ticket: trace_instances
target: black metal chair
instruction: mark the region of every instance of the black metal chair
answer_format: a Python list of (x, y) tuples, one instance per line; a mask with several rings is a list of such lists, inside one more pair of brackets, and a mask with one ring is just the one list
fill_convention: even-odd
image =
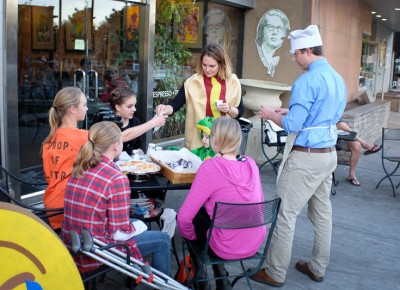
[(332, 195), (336, 195), (336, 189), (333, 187), (335, 187), (340, 183), (336, 180), (335, 173), (336, 172), (332, 172), (332, 178), (331, 193)]
[(400, 166), (400, 129), (390, 128), (382, 128), (382, 167), (386, 175), (377, 183), (376, 190), (380, 185), (386, 178), (389, 179), (391, 187), (393, 192), (393, 196), (396, 197), (395, 189), (400, 186), (400, 181), (396, 187), (394, 185), (392, 178), (395, 176), (400, 176), (400, 173), (395, 174)]
[[(231, 284), (232, 288), (241, 278), (246, 278), (249, 289), (252, 289), (249, 277), (258, 272), (263, 266), (275, 226), (281, 201), (280, 197), (276, 199), (257, 203), (241, 204), (237, 204), (220, 202), (216, 202), (211, 220), (211, 225), (208, 234), (206, 243), (204, 248), (193, 247), (193, 245), (185, 245), (185, 241), (183, 241), (183, 257), (187, 257), (185, 252), (188, 246), (200, 257), (204, 266), (213, 265), (235, 263), (240, 263), (240, 273), (230, 274), (225, 277), (216, 277), (210, 275), (205, 279), (196, 279), (196, 276), (189, 280), (194, 288), (195, 283), (235, 277)], [(213, 234), (214, 229), (225, 229), (230, 230), (259, 227), (262, 226), (269, 226), (268, 233), (264, 241), (259, 248), (259, 252), (252, 256), (247, 258), (232, 260), (225, 260), (209, 254), (209, 244)], [(245, 265), (254, 260), (257, 264), (254, 268), (253, 264), (251, 269), (247, 269)], [(187, 276), (190, 277), (188, 266), (184, 258), (184, 264), (187, 272)]]
[[(279, 156), (283, 154), (286, 142), (287, 133), (281, 128), (270, 120), (261, 119), (261, 146), (262, 152), (264, 156), (267, 160), (259, 166), (259, 171), (266, 165), (270, 164), (277, 175), (279, 167), (282, 160)], [(269, 147), (276, 147), (276, 152), (274, 156), (270, 157), (268, 155), (265, 148), (265, 144)], [(272, 133), (276, 136), (276, 140), (270, 140), (268, 133)]]
[[(353, 131), (338, 130), (338, 135), (336, 147), (337, 152), (342, 150), (339, 146), (338, 148), (338, 143), (340, 140), (353, 141), (354, 141), (357, 135), (357, 132)], [(332, 180), (331, 193), (332, 195), (336, 195), (336, 189), (333, 187), (336, 187), (339, 183), (339, 181), (337, 181), (335, 176), (335, 172), (333, 172), (332, 175)]]
[(33, 182), (25, 180), (12, 174), (7, 170), (1, 166), (0, 173), (0, 201), (6, 202), (13, 203), (24, 208), (29, 210), (49, 225), (50, 225), (48, 218), (54, 216), (63, 214), (64, 210), (63, 208), (46, 208), (39, 206), (34, 206), (25, 204), (20, 200), (18, 200), (15, 196), (16, 191), (22, 187), (27, 186), (42, 188), (47, 185), (47, 183), (39, 182)]

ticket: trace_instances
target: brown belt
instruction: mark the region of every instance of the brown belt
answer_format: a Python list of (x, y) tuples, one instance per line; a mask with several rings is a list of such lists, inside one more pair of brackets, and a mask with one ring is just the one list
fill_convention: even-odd
[(309, 148), (298, 146), (293, 146), (292, 150), (294, 150), (303, 152), (318, 153), (326, 153), (330, 152), (335, 151), (335, 146), (327, 148)]

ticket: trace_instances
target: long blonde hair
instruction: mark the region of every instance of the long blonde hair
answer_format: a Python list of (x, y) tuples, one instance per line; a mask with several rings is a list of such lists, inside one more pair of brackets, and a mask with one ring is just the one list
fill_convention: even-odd
[(229, 154), (235, 155), (239, 154), (242, 137), (241, 127), (238, 121), (234, 119), (227, 117), (223, 116), (216, 119), (212, 125), (211, 134), (214, 141), (218, 146), (220, 154), (224, 155)]
[(119, 141), (121, 136), (121, 132), (118, 126), (114, 122), (106, 121), (102, 121), (91, 126), (89, 130), (89, 139), (81, 148), (79, 152), (71, 174), (73, 178), (81, 179), (83, 172), (87, 171), (89, 168), (93, 168), (99, 164), (101, 159), (101, 154), (105, 153), (109, 148), (113, 144)]
[(48, 136), (44, 139), (43, 144), (48, 143), (55, 139), (56, 131), (62, 124), (62, 118), (66, 115), (67, 111), (70, 107), (78, 107), (80, 103), (81, 97), (83, 93), (79, 88), (75, 87), (67, 87), (60, 90), (56, 95), (52, 106), (49, 110), (49, 118), (50, 132)]
[(218, 63), (219, 67), (218, 73), (218, 77), (224, 80), (226, 80), (230, 78), (232, 74), (232, 68), (230, 59), (223, 47), (217, 44), (209, 44), (202, 50), (198, 64), (196, 69), (197, 73), (198, 73), (203, 76), (205, 75), (203, 69), (202, 65), (204, 56), (208, 56), (212, 58)]

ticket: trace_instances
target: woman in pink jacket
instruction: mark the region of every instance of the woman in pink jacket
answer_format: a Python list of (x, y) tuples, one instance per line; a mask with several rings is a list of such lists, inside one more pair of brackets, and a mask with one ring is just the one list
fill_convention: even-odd
[[(192, 245), (204, 247), (206, 239), (206, 233), (210, 226), (210, 218), (213, 212), (215, 202), (244, 203), (252, 203), (265, 201), (260, 179), (259, 170), (255, 162), (250, 156), (238, 156), (241, 142), (241, 129), (239, 123), (234, 119), (226, 117), (220, 117), (214, 121), (211, 132), (211, 144), (216, 156), (203, 162), (197, 173), (191, 188), (178, 214), (178, 228), (181, 236), (187, 240), (190, 253), (193, 261), (197, 276), (204, 278), (206, 274), (199, 260), (190, 249)], [(223, 259), (233, 259), (244, 258), (255, 254), (266, 236), (266, 227), (258, 227), (249, 229), (233, 230), (216, 229), (210, 242), (210, 247), (214, 254)], [(216, 280), (217, 290), (232, 289), (228, 279)], [(227, 276), (227, 272), (223, 266), (213, 266), (214, 274), (217, 278)], [(210, 284), (202, 282), (197, 284), (197, 289), (211, 289)]]

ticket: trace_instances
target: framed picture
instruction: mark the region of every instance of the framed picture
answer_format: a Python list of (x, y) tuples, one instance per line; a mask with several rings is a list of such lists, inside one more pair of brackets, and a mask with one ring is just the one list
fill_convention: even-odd
[(89, 51), (92, 51), (93, 47), (92, 26), (93, 25), (92, 8), (88, 8), (87, 27), (88, 27), (86, 36), (86, 21), (85, 17), (86, 13), (85, 9), (79, 10), (75, 10), (72, 15), (68, 15), (68, 20), (65, 25), (65, 50), (85, 50), (86, 40), (87, 36)]
[(123, 50), (137, 50), (139, 41), (139, 24), (140, 6), (136, 5), (128, 6), (124, 9), (124, 23), (121, 37), (122, 41), (122, 46)]
[(45, 7), (39, 6), (33, 6), (31, 11), (32, 15), (31, 17), (32, 21), (32, 49), (37, 50), (52, 50), (55, 48), (53, 24), (53, 13), (54, 7), (52, 6)]
[(176, 37), (179, 42), (186, 45), (190, 48), (202, 48), (203, 34), (202, 24), (201, 26), (203, 15), (203, 2), (197, 2), (194, 4), (190, 4), (185, 6), (180, 16), (181, 22), (177, 26)]

